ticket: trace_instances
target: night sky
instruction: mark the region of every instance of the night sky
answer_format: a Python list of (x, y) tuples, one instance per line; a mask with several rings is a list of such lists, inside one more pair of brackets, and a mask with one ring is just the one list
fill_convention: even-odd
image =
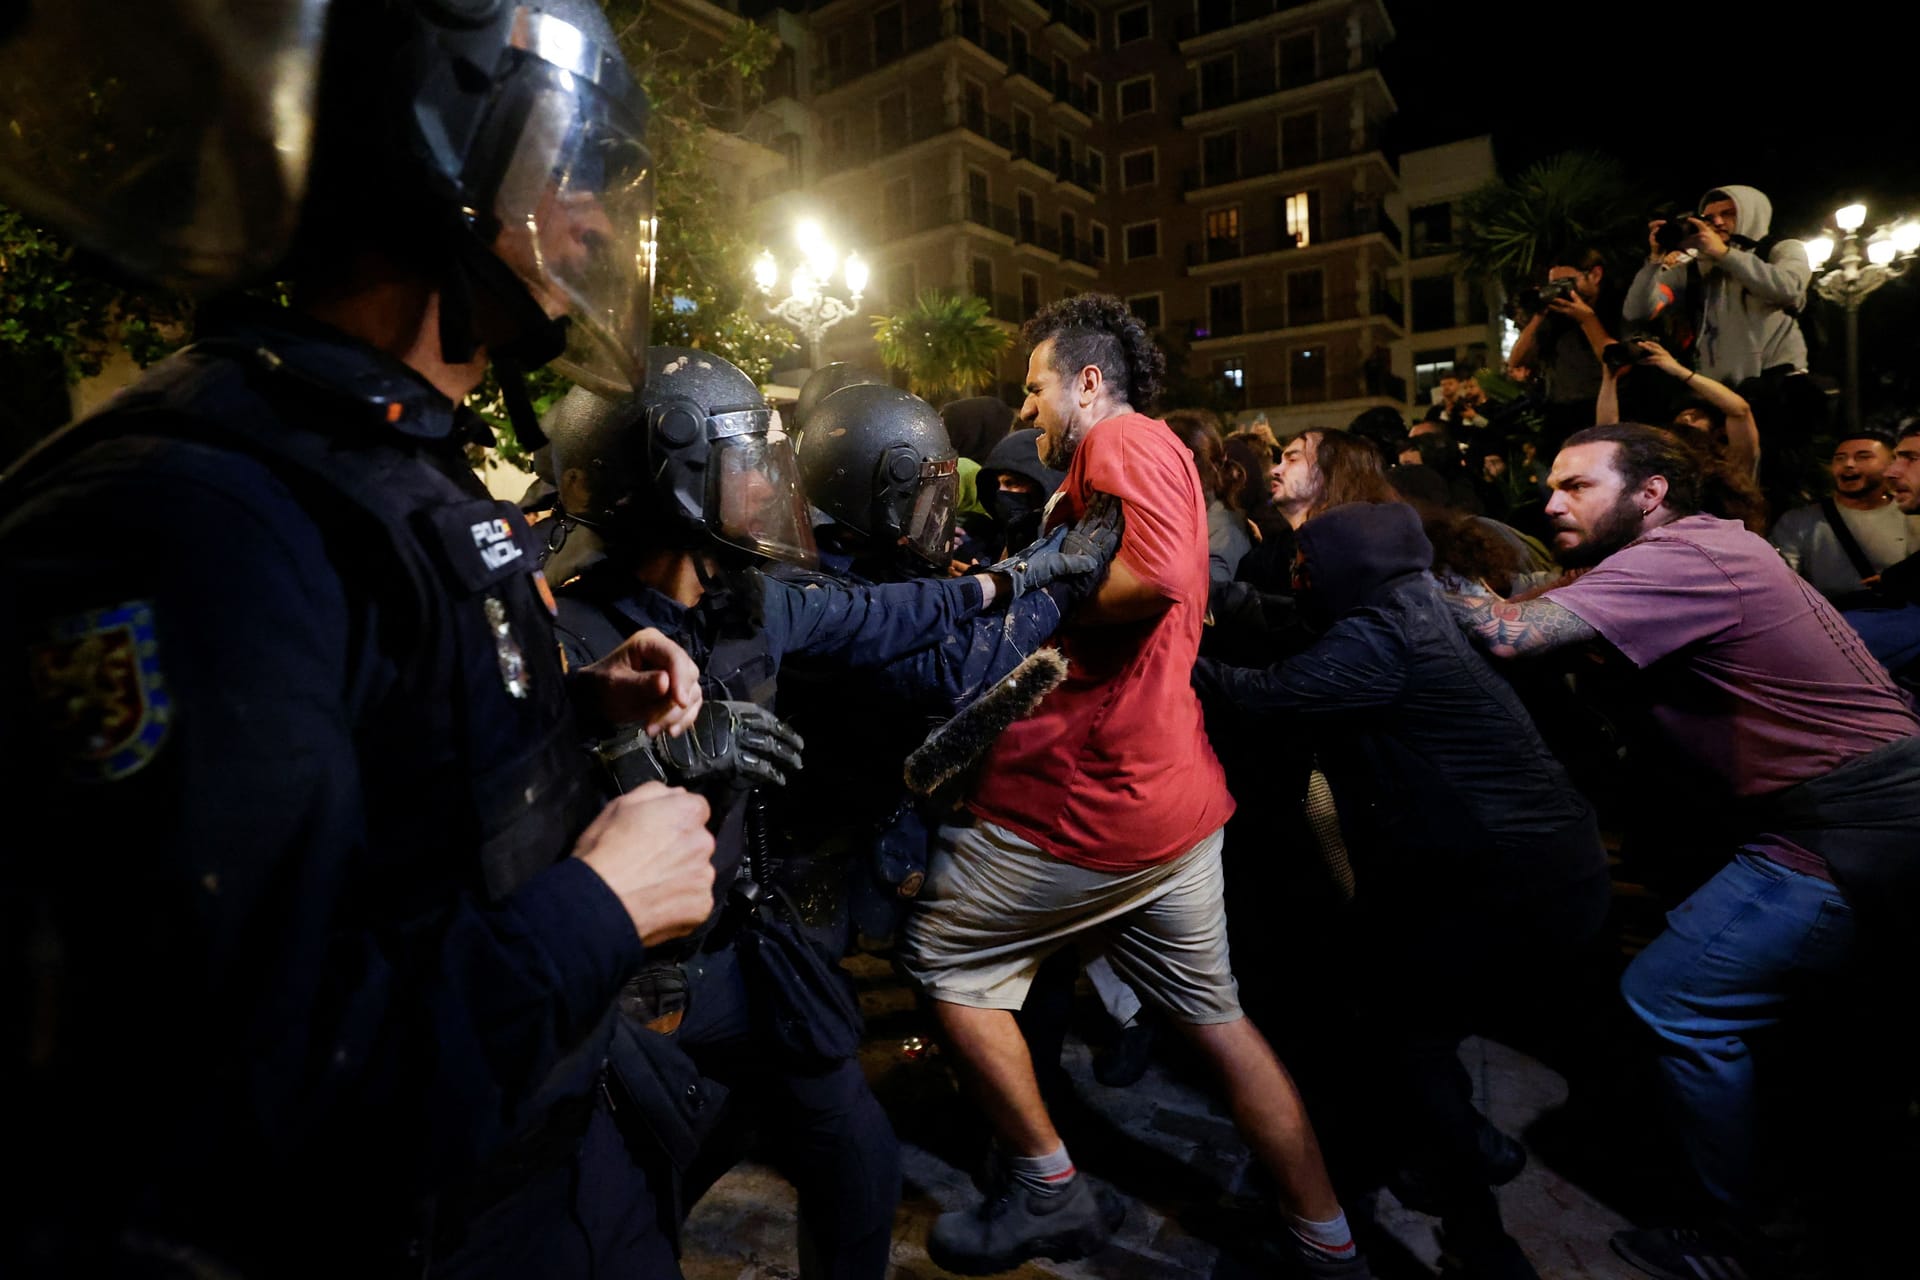
[(1693, 200), (1714, 184), (1733, 183), (1757, 186), (1774, 200), (1774, 232), (1811, 234), (1820, 219), (1849, 198), (1866, 199), (1871, 214), (1920, 209), (1920, 19), (1904, 5), (1832, 2), (1780, 6), (1670, 3), (1441, 2), (1434, 0), (1388, 0), (1398, 37), (1382, 59), (1401, 111), (1398, 126), (1402, 151), (1490, 131), (1504, 173), (1572, 146), (1606, 151), (1628, 163), (1659, 200)]

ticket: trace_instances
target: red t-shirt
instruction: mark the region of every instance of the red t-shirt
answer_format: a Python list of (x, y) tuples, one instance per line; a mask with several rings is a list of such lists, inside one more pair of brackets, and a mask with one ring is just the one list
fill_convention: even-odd
[(1211, 750), (1191, 680), (1210, 590), (1205, 506), (1191, 455), (1165, 423), (1135, 413), (1108, 419), (1091, 428), (1078, 446), (1048, 523), (1078, 520), (1095, 490), (1121, 499), (1124, 525), (1117, 559), (1175, 603), (1166, 613), (1139, 623), (1066, 627), (1060, 635), (1069, 675), (1032, 716), (1005, 731), (990, 754), (970, 809), (1064, 861), (1100, 871), (1128, 871), (1176, 858), (1224, 824), (1234, 811), (1222, 768)]

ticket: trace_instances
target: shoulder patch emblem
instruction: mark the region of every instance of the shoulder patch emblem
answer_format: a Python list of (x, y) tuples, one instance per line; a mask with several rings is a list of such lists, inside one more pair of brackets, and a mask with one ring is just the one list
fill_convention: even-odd
[(166, 740), (173, 708), (161, 669), (151, 604), (136, 601), (52, 620), (29, 650), (30, 679), (53, 747), (74, 779), (93, 782), (113, 781), (135, 773), (153, 758)]

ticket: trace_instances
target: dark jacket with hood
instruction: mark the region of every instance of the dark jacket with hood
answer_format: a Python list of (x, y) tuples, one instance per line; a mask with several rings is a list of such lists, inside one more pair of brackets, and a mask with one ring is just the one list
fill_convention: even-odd
[(1604, 859), (1592, 811), (1543, 742), (1517, 697), (1464, 635), (1428, 570), (1433, 552), (1415, 511), (1403, 503), (1341, 505), (1303, 524), (1298, 532), (1306, 576), (1299, 606), (1326, 628), (1314, 646), (1264, 672), (1201, 660), (1194, 679), (1203, 697), (1251, 715), (1292, 715), (1313, 739), (1336, 799), (1363, 898), (1380, 908), (1425, 912), (1433, 901), (1468, 902), (1489, 913), (1546, 896), (1603, 888)]
[(1701, 199), (1702, 208), (1720, 195), (1733, 201), (1736, 211), (1735, 243), (1718, 263), (1703, 257), (1669, 270), (1650, 260), (1632, 280), (1622, 312), (1628, 322), (1645, 322), (1676, 306), (1695, 319), (1699, 371), (1731, 387), (1778, 365), (1804, 371), (1807, 361), (1806, 343), (1795, 317), (1805, 302), (1812, 270), (1802, 241), (1781, 239), (1770, 246), (1764, 261), (1753, 249), (1768, 237), (1772, 210), (1769, 198), (1746, 185), (1715, 187)]

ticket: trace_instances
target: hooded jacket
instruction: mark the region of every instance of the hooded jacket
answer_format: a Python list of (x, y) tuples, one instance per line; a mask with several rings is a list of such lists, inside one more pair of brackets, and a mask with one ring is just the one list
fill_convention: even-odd
[(1435, 901), (1469, 902), (1486, 913), (1564, 893), (1586, 892), (1605, 867), (1592, 811), (1549, 751), (1515, 694), (1464, 635), (1428, 569), (1433, 553), (1414, 509), (1402, 503), (1340, 505), (1300, 526), (1298, 533), (1305, 574), (1301, 606), (1328, 626), (1313, 647), (1263, 672), (1200, 660), (1194, 678), (1203, 698), (1246, 715), (1296, 717), (1285, 729), (1310, 736), (1333, 789), (1363, 897), (1382, 909), (1424, 915)]
[[(1804, 304), (1812, 271), (1803, 242), (1783, 239), (1773, 244), (1765, 262), (1750, 248), (1733, 246), (1719, 263), (1703, 257), (1669, 270), (1650, 260), (1634, 277), (1622, 309), (1628, 322), (1646, 322), (1677, 306), (1687, 311), (1690, 290), (1704, 291), (1691, 309), (1700, 316), (1696, 335), (1699, 371), (1732, 387), (1775, 366), (1806, 367), (1806, 344), (1794, 314)], [(1717, 194), (1733, 200), (1736, 210), (1736, 236), (1758, 245), (1769, 233), (1772, 209), (1770, 199), (1756, 189), (1744, 185), (1713, 188), (1700, 199), (1702, 208)]]

